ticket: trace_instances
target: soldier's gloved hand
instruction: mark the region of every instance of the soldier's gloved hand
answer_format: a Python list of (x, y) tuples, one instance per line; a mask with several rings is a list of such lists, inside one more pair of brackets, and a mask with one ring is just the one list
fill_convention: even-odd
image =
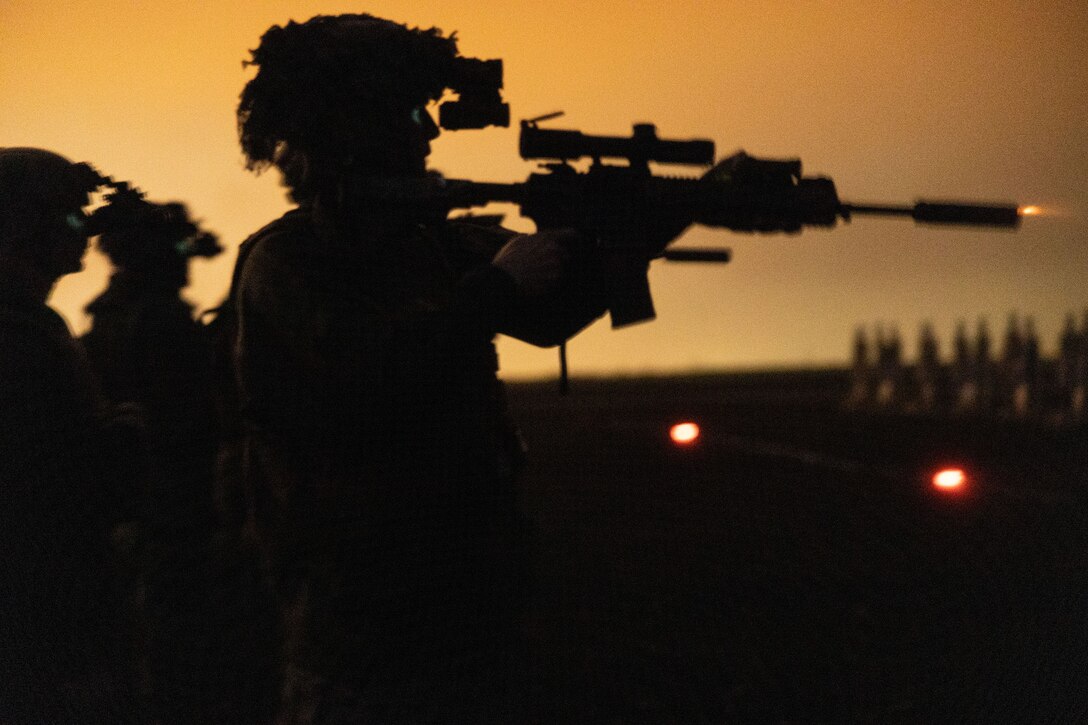
[(503, 246), (492, 260), (492, 264), (506, 272), (515, 282), (521, 294), (526, 297), (533, 297), (547, 292), (559, 282), (566, 264), (570, 257), (569, 246), (577, 241), (579, 235), (576, 231), (568, 229), (551, 229), (528, 235), (520, 235), (512, 239)]

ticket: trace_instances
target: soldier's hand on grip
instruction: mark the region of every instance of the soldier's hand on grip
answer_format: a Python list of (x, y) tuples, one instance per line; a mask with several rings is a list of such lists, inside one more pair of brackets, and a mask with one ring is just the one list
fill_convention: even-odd
[(505, 271), (515, 282), (522, 295), (526, 297), (538, 296), (552, 289), (559, 281), (570, 257), (569, 246), (577, 241), (579, 233), (569, 229), (551, 229), (528, 235), (520, 235), (512, 239), (501, 248), (492, 261), (493, 265)]

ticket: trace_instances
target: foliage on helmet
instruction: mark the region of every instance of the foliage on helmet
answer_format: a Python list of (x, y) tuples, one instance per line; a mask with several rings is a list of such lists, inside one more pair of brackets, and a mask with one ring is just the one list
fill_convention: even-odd
[(244, 87), (237, 112), (240, 139), (249, 169), (261, 170), (274, 162), (284, 145), (322, 160), (346, 157), (358, 150), (396, 142), (396, 124), (414, 108), (440, 98), (446, 87), (451, 62), (457, 55), (456, 36), (444, 37), (438, 28), (420, 29), (363, 14), (315, 17), (303, 23), (289, 22), (284, 26), (273, 26), (264, 34), (246, 65), (258, 66), (258, 72)]

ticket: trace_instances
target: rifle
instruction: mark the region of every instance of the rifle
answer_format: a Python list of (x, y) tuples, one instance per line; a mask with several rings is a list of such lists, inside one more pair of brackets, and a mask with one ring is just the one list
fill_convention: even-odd
[[(798, 233), (805, 226), (834, 227), (840, 219), (848, 223), (854, 214), (909, 217), (919, 223), (1018, 228), (1021, 217), (1019, 205), (920, 201), (911, 206), (856, 204), (840, 201), (831, 178), (802, 176), (801, 160), (764, 160), (739, 152), (714, 164), (715, 150), (712, 140), (667, 140), (658, 137), (653, 124), (636, 124), (630, 137), (594, 136), (571, 130), (543, 129), (539, 123), (562, 114), (521, 121), (519, 152), (523, 159), (544, 162), (525, 182), (494, 183), (445, 178), (438, 175), (413, 180), (376, 180), (360, 190), (370, 198), (387, 203), (418, 204), (440, 213), (498, 202), (512, 202), (541, 229), (565, 227), (577, 229), (590, 241), (604, 275), (612, 327), (619, 327), (655, 317), (647, 276), (648, 263), (657, 258), (676, 261), (725, 262), (730, 260), (730, 250), (671, 249), (667, 248), (692, 223), (750, 233)], [(700, 177), (655, 176), (649, 168), (650, 162), (711, 167)], [(572, 163), (585, 158), (592, 159), (588, 170), (578, 171)], [(602, 159), (623, 159), (626, 165), (604, 163)]]

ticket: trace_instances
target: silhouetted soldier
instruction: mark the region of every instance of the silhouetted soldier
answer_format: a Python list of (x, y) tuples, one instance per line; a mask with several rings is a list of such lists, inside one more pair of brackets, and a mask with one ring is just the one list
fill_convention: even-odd
[(1013, 312), (1009, 314), (1004, 342), (1003, 355), (1003, 359), (1007, 365), (1014, 366), (1020, 364), (1024, 345), (1023, 334), (1017, 313)]
[(1028, 316), (1025, 321), (1022, 340), (1022, 347), (1013, 394), (1013, 404), (1015, 413), (1020, 416), (1026, 416), (1037, 404), (1037, 398), (1039, 394), (1039, 343), (1033, 317)]
[(995, 387), (993, 364), (991, 348), (991, 339), (986, 319), (981, 316), (978, 321), (974, 353), (974, 378), (977, 389), (977, 408), (988, 411), (994, 403)]
[(1007, 404), (1015, 415), (1023, 414), (1021, 409), (1026, 403), (1026, 389), (1021, 385), (1024, 372), (1024, 332), (1021, 327), (1018, 315), (1013, 312), (1009, 314), (996, 384), (997, 403), (1003, 409)]
[(1079, 334), (1079, 342), (1072, 384), (1072, 392), (1070, 400), (1071, 412), (1077, 417), (1085, 415), (1088, 410), (1088, 309), (1084, 313), (1083, 320)]
[(1008, 317), (1005, 335), (1001, 352), (999, 376), (1000, 397), (1003, 399), (1007, 397), (1011, 400), (1013, 391), (1022, 366), (1023, 344), (1023, 338), (1019, 318), (1016, 312), (1011, 312)]
[(855, 330), (851, 374), (852, 379), (850, 392), (847, 403), (852, 407), (865, 406), (869, 401), (871, 393), (873, 371), (873, 367), (869, 357), (869, 345), (864, 326), (859, 325)]
[(515, 635), (528, 573), (526, 524), (518, 509), (514, 477), (523, 450), (505, 404), (492, 338), (501, 331), (539, 344), (557, 344), (604, 311), (590, 285), (568, 285), (563, 244), (575, 240), (570, 232), (524, 235), (445, 221), (445, 213), (417, 203), (377, 199), (360, 190), (424, 176), (431, 142), (439, 132), (426, 107), (443, 93), (456, 51), (455, 39), (364, 15), (346, 15), (271, 27), (252, 54), (259, 71), (243, 91), (238, 112), (241, 142), (251, 168), (278, 167), (298, 207), (252, 236), (240, 251), (231, 301), (236, 313), (235, 366), (244, 429), (245, 476), (288, 618), (282, 723), (518, 721), (508, 682), (517, 670)]
[(1059, 355), (1057, 375), (1057, 386), (1060, 393), (1063, 406), (1068, 405), (1071, 398), (1074, 382), (1076, 377), (1077, 363), (1081, 343), (1080, 336), (1076, 328), (1075, 319), (1073, 313), (1067, 313), (1065, 323), (1059, 341)]
[(83, 209), (102, 179), (90, 167), (37, 148), (0, 148), (0, 451), (0, 552), (0, 723), (115, 723), (132, 721), (135, 696), (129, 668), (128, 629), (121, 620), (110, 541), (114, 526), (132, 517), (124, 508), (135, 492), (140, 470), (138, 441), (106, 408), (81, 350), (62, 319), (45, 302), (59, 277), (80, 270), (87, 239)]
[(957, 410), (970, 410), (976, 408), (978, 401), (978, 384), (975, 372), (975, 361), (968, 336), (966, 323), (960, 319), (956, 326), (954, 341), (953, 379), (955, 394), (956, 406)]
[(930, 322), (926, 321), (921, 325), (918, 347), (918, 358), (915, 370), (915, 375), (918, 392), (919, 405), (924, 410), (931, 410), (936, 407), (940, 393), (941, 367), (939, 356), (939, 345)]
[(216, 721), (210, 700), (228, 676), (208, 654), (222, 642), (213, 640), (209, 622), (222, 615), (211, 606), (214, 521), (213, 470), (218, 443), (211, 368), (211, 346), (180, 291), (188, 284), (188, 266), (191, 256), (213, 256), (222, 250), (211, 235), (201, 233), (181, 204), (154, 204), (123, 195), (113, 202), (116, 219), (100, 234), (98, 245), (115, 267), (106, 290), (85, 308), (94, 320), (82, 343), (110, 401), (138, 404), (143, 412), (151, 464), (147, 496), (139, 502), (146, 546), (142, 583), (143, 617), (146, 623), (145, 676), (149, 679), (152, 715), (162, 725)]
[(878, 350), (876, 402), (880, 405), (886, 407), (896, 404), (899, 400), (901, 393), (900, 387), (902, 374), (901, 355), (901, 341), (897, 327), (893, 327), (890, 333), (885, 337), (882, 329), (878, 329)]

